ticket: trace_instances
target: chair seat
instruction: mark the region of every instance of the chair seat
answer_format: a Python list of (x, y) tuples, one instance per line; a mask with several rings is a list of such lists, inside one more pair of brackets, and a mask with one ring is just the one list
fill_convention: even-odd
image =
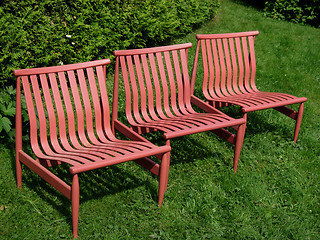
[(70, 170), (71, 173), (74, 174), (104, 167), (109, 166), (120, 163), (150, 156), (164, 153), (169, 151), (171, 147), (165, 146), (161, 146), (159, 147), (147, 142), (129, 141), (116, 141), (108, 143), (101, 143), (101, 145), (93, 145), (85, 147), (81, 149), (75, 149), (72, 151), (66, 151), (52, 152), (44, 154), (37, 152), (37, 157), (41, 160), (45, 160), (58, 161), (66, 163), (71, 165)]
[(196, 133), (234, 126), (238, 124), (243, 124), (245, 120), (241, 119), (235, 119), (223, 114), (205, 113), (198, 113), (194, 112), (194, 113), (187, 115), (172, 117), (166, 119), (156, 120), (139, 124), (132, 124), (132, 126), (139, 127), (147, 128), (151, 128), (163, 131), (165, 139), (169, 139)]
[(244, 113), (249, 112), (271, 108), (279, 107), (281, 106), (304, 102), (308, 99), (304, 97), (296, 97), (292, 95), (283, 93), (269, 92), (258, 92), (254, 92), (234, 95), (235, 96), (230, 96), (218, 98), (211, 99), (212, 101), (219, 102), (223, 102), (227, 103), (234, 104), (241, 106)]

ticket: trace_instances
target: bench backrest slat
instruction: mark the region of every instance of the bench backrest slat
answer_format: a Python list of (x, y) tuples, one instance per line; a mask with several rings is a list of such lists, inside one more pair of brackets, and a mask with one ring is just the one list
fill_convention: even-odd
[[(212, 98), (218, 98), (235, 95), (243, 93), (248, 93), (258, 91), (255, 84), (256, 67), (254, 45), (255, 37), (260, 32), (256, 31), (251, 32), (218, 34), (201, 34), (197, 35), (198, 43), (196, 54), (196, 59), (193, 72), (192, 77), (195, 78), (196, 65), (199, 57), (199, 49), (201, 45), (201, 54), (204, 68), (202, 89), (204, 94), (207, 99)], [(195, 79), (192, 79), (192, 83), (195, 84)]]
[[(65, 150), (73, 150), (73, 147), (78, 148), (92, 144), (97, 144), (101, 141), (105, 142), (114, 138), (110, 125), (110, 114), (106, 84), (105, 66), (110, 63), (110, 59), (104, 59), (85, 63), (73, 64), (60, 66), (18, 70), (14, 70), (14, 75), (18, 77), (18, 82), (21, 81), (28, 111), (30, 122), (30, 134), (32, 147), (36, 155), (40, 156), (44, 152), (48, 154)], [(18, 95), (22, 93), (17, 92)]]

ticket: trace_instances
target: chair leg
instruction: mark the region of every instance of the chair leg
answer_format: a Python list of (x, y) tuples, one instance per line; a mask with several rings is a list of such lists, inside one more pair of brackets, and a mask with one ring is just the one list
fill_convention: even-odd
[[(170, 160), (171, 156), (171, 152), (168, 152), (167, 156), (168, 160), (168, 169), (166, 179), (165, 188), (166, 186), (165, 190), (166, 192), (167, 188), (169, 174)], [(170, 147), (170, 141), (168, 138), (166, 141), (166, 145)]]
[(18, 153), (17, 152), (16, 159), (16, 170), (17, 186), (19, 188), (21, 188), (22, 182), (22, 168), (21, 163), (19, 159)]
[(72, 187), (71, 199), (72, 203), (72, 220), (73, 234), (74, 238), (78, 238), (78, 227), (79, 209), (79, 186), (78, 175), (76, 174), (73, 176)]
[(243, 143), (245, 132), (246, 127), (246, 123), (241, 125), (240, 125), (238, 129), (236, 138), (234, 154), (234, 172), (236, 173), (241, 150)]
[(297, 139), (301, 124), (303, 114), (304, 104), (305, 103), (301, 103), (299, 107), (298, 113), (296, 121), (295, 129), (294, 134), (294, 138), (293, 140), (296, 144)]
[(169, 173), (170, 159), (170, 152), (166, 152), (168, 153), (164, 153), (161, 162), (160, 172), (159, 181), (159, 191), (158, 206), (160, 207), (162, 205), (165, 191), (167, 190), (167, 186)]

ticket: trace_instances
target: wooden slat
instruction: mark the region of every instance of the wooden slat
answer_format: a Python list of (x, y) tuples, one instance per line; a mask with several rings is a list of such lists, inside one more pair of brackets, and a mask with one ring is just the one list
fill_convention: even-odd
[(114, 51), (114, 55), (117, 56), (123, 56), (141, 54), (153, 54), (153, 53), (169, 51), (183, 49), (192, 47), (192, 44), (190, 43), (183, 43), (185, 44), (180, 44), (165, 46), (148, 48), (140, 49), (121, 50), (118, 50)]
[(238, 80), (237, 84), (241, 92), (242, 93), (246, 93), (246, 89), (244, 87), (244, 73), (245, 69), (244, 65), (243, 54), (241, 43), (241, 39), (239, 38), (235, 38), (236, 49), (238, 60), (238, 70), (239, 68)]
[(196, 37), (198, 40), (203, 39), (217, 39), (222, 38), (235, 38), (247, 36), (254, 36), (259, 34), (259, 32), (257, 31), (250, 31), (248, 32), (231, 33), (213, 34), (197, 34)]
[[(144, 75), (146, 83), (147, 90), (148, 106), (148, 113), (150, 114), (150, 118), (154, 119), (152, 120), (157, 120), (158, 118), (158, 117), (155, 111), (154, 104), (155, 99), (155, 95), (152, 82), (150, 73), (149, 68), (147, 56), (146, 54), (141, 54), (141, 58), (142, 62)], [(150, 119), (146, 119), (147, 121)]]
[(89, 62), (72, 64), (65, 65), (59, 66), (44, 67), (40, 68), (24, 69), (14, 70), (13, 72), (14, 76), (25, 76), (33, 74), (34, 75), (45, 74), (59, 72), (72, 71), (78, 69), (84, 68), (85, 67), (100, 66), (110, 64), (110, 59), (105, 59), (101, 60), (97, 60)]

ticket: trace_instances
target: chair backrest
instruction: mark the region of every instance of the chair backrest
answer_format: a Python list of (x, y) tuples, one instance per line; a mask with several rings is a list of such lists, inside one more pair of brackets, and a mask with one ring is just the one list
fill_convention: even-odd
[(220, 34), (200, 34), (196, 35), (198, 41), (194, 65), (192, 75), (192, 86), (194, 91), (194, 87), (197, 71), (197, 65), (201, 44), (201, 52), (203, 64), (203, 83), (202, 87), (204, 95), (208, 99), (217, 98), (245, 93), (258, 91), (255, 84), (256, 67), (254, 46), (255, 36), (259, 34), (258, 30), (249, 32), (232, 33)]
[(125, 50), (113, 51), (116, 58), (116, 65), (114, 95), (115, 101), (113, 107), (114, 118), (116, 118), (118, 96), (119, 78), (119, 66), (121, 68), (126, 97), (126, 112), (127, 118), (130, 124), (147, 122), (174, 116), (178, 116), (191, 109), (190, 96), (191, 91), (187, 65), (187, 56), (188, 50), (192, 45), (191, 43), (181, 44), (161, 47), (147, 48), (143, 49)]
[[(21, 82), (27, 106), (30, 123), (30, 137), (32, 148), (36, 155), (41, 155), (42, 149), (47, 153), (54, 153), (53, 149), (57, 151), (70, 149), (88, 145), (102, 141), (109, 140), (114, 137), (111, 131), (110, 124), (110, 116), (107, 89), (106, 86), (106, 65), (110, 63), (110, 59), (52, 67), (15, 70), (13, 75), (17, 76), (17, 113), (18, 117), (17, 126), (18, 142), (21, 141), (21, 108)], [(18, 144), (18, 148), (23, 147)]]

